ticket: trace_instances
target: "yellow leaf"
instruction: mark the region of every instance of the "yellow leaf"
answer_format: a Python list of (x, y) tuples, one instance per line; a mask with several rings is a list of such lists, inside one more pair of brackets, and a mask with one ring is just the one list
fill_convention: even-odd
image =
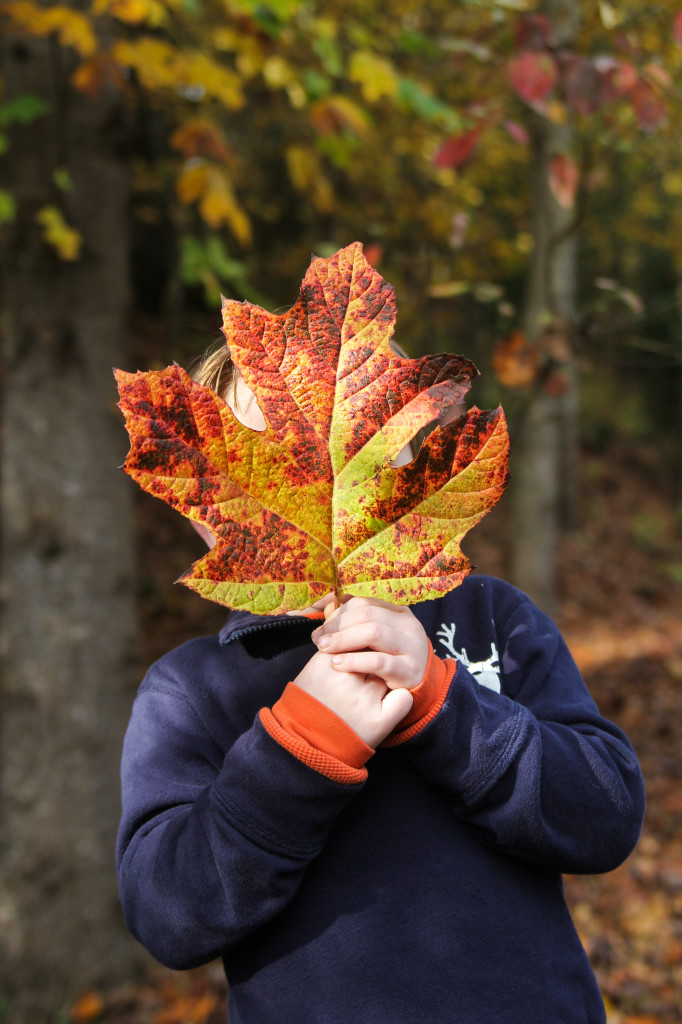
[[(607, 1020), (607, 1024), (616, 1024), (615, 1011), (614, 1005), (608, 995), (602, 993), (602, 997)], [(620, 1016), (618, 1016), (618, 1020), (620, 1021)]]
[(207, 95), (216, 99), (228, 109), (239, 109), (243, 106), (245, 101), (241, 85), (241, 80), (235, 72), (222, 66), (212, 59), (203, 54), (197, 53), (186, 55), (181, 72), (186, 86), (203, 89)]
[(3, 13), (11, 18), (14, 26), (38, 37), (45, 37), (56, 34), (62, 46), (74, 48), (82, 57), (90, 57), (97, 49), (97, 39), (90, 21), (85, 15), (64, 6), (56, 6), (42, 7), (30, 0), (16, 0), (3, 5)]
[(262, 44), (254, 35), (240, 32), (231, 27), (219, 27), (212, 32), (211, 41), (216, 50), (235, 54), (235, 62), (240, 75), (246, 79), (252, 78), (262, 70), (265, 59), (265, 55)]
[(390, 61), (369, 51), (357, 51), (351, 58), (348, 75), (349, 79), (359, 84), (366, 102), (373, 103), (385, 96), (390, 98), (396, 95), (398, 87), (398, 80), (394, 67)]
[(318, 38), (331, 39), (335, 39), (338, 34), (338, 25), (333, 19), (324, 17), (318, 17), (313, 20), (311, 24), (311, 30)]
[(359, 106), (346, 96), (339, 94), (333, 94), (317, 102), (311, 109), (310, 116), (316, 128), (322, 135), (337, 133), (343, 128), (348, 128), (357, 135), (363, 135), (369, 130), (369, 121), (367, 115)]
[(255, 77), (262, 69), (265, 58), (265, 54), (261, 45), (257, 39), (249, 36), (242, 37), (242, 39), (237, 49), (235, 59), (238, 72), (245, 79), (249, 79)]
[(533, 252), (535, 245), (535, 240), (533, 234), (530, 232), (519, 232), (514, 240), (514, 247), (516, 251), (524, 255), (528, 255)]
[(230, 183), (226, 176), (217, 169), (212, 168), (208, 180), (207, 187), (199, 202), (199, 211), (202, 217), (210, 227), (216, 229), (223, 224), (227, 225), (238, 240), (243, 244), (248, 244), (251, 239), (251, 227), (249, 219), (243, 209), (239, 206)]
[(310, 148), (296, 145), (292, 145), (286, 148), (285, 154), (290, 180), (296, 189), (300, 191), (306, 190), (318, 171), (319, 163), (316, 153)]
[(201, 99), (204, 95), (217, 100), (228, 109), (239, 109), (244, 103), (241, 80), (235, 72), (222, 66), (211, 58), (198, 52), (186, 53), (161, 40), (145, 37), (134, 40), (120, 41), (114, 45), (112, 52), (116, 60), (135, 71), (144, 87), (153, 91), (166, 88), (176, 90), (194, 90)]
[(662, 182), (664, 190), (668, 195), (677, 196), (682, 195), (682, 174), (678, 171), (670, 171), (663, 176)]
[(55, 206), (44, 206), (36, 215), (36, 220), (43, 228), (43, 236), (45, 241), (55, 248), (60, 258), (65, 261), (73, 261), (79, 258), (83, 239), (80, 233), (66, 222), (61, 211)]
[(289, 84), (295, 77), (293, 70), (286, 60), (277, 54), (272, 54), (265, 62), (262, 69), (263, 77), (269, 87), (273, 89), (281, 88)]
[(117, 62), (134, 70), (143, 86), (151, 90), (178, 87), (182, 81), (181, 73), (183, 60), (179, 51), (164, 41), (146, 37), (132, 41), (117, 41), (112, 49), (112, 55)]
[(555, 124), (564, 124), (567, 119), (567, 112), (565, 104), (558, 100), (553, 100), (548, 102), (544, 110), (544, 113), (548, 120), (549, 120)]
[(186, 205), (197, 201), (200, 215), (207, 224), (214, 229), (226, 224), (238, 240), (245, 245), (251, 241), (251, 225), (248, 217), (236, 199), (231, 182), (224, 169), (211, 165), (204, 161), (195, 159), (187, 162), (177, 181), (176, 188), (179, 200)]
[(97, 40), (91, 24), (88, 19), (79, 13), (66, 8), (55, 8), (48, 12), (49, 18), (57, 34), (62, 45), (71, 47), (84, 57), (90, 57), (97, 49)]
[(222, 26), (215, 29), (212, 33), (212, 42), (215, 48), (227, 52), (231, 52), (236, 51), (240, 48), (243, 38), (241, 34), (235, 28)]
[(333, 207), (334, 196), (332, 187), (322, 170), (317, 153), (308, 147), (293, 145), (287, 148), (285, 155), (290, 179), (295, 188), (300, 192), (310, 194), (315, 206), (323, 213), (330, 212)]
[(163, 4), (157, 0), (95, 0), (92, 6), (93, 14), (97, 15), (108, 14), (120, 21), (127, 24), (138, 24), (145, 23), (155, 27), (160, 25), (165, 21), (166, 11)]
[(176, 190), (181, 203), (186, 205), (199, 199), (204, 193), (207, 186), (209, 170), (208, 165), (203, 161), (191, 161), (184, 165), (176, 184)]
[(623, 14), (611, 3), (606, 0), (599, 0), (598, 6), (600, 19), (605, 28), (609, 30), (614, 28), (623, 21)]
[(307, 104), (308, 98), (306, 92), (299, 82), (294, 81), (287, 86), (287, 94), (292, 107), (299, 110), (304, 108)]

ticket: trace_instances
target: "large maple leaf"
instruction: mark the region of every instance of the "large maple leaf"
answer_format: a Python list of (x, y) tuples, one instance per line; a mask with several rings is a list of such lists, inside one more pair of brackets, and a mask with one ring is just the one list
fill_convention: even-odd
[(463, 536), (498, 501), (507, 480), (508, 437), (502, 409), (487, 413), (474, 408), (447, 426), (436, 426), (410, 464), (395, 468), (391, 463), (417, 433), (461, 401), (477, 369), (461, 356), (442, 354), (407, 360), (390, 349), (396, 311), (394, 290), (367, 262), (358, 242), (325, 259), (312, 259), (297, 302), (287, 313), (275, 315), (247, 302), (223, 301), (224, 332), (236, 367), (256, 397), (267, 426), (260, 432), (242, 425), (221, 396), (193, 381), (177, 364), (156, 372), (116, 373), (131, 446), (124, 468), (141, 486), (213, 532), (217, 544), (181, 578), (184, 584), (218, 603), (267, 615), (306, 607), (325, 594), (374, 596), (402, 605), (438, 596), (456, 587), (471, 569), (459, 546)]

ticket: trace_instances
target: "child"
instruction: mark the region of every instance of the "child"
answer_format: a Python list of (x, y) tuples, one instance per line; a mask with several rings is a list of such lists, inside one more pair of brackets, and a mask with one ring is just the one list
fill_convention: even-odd
[[(643, 782), (634, 752), (622, 732), (599, 715), (554, 624), (516, 589), (496, 579), (471, 576), (444, 598), (401, 609), (377, 600), (352, 598), (326, 619), (330, 597), (303, 613), (263, 617), (232, 611), (219, 635), (187, 642), (152, 666), (138, 693), (122, 756), (123, 812), (117, 855), (121, 896), (130, 929), (155, 957), (172, 968), (190, 968), (222, 955), (229, 984), (229, 1024), (596, 1024), (605, 1020), (601, 996), (564, 902), (560, 872), (603, 872), (618, 866), (638, 839), (644, 804)], [(220, 392), (246, 426), (262, 427), (262, 413), (242, 380), (234, 378), (225, 347), (196, 377)]]

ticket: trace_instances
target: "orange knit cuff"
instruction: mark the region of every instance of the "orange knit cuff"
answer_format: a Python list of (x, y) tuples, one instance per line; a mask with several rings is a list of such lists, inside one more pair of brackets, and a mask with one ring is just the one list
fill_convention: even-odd
[(344, 721), (329, 708), (294, 683), (289, 683), (272, 709), (263, 708), (260, 713), (261, 722), (272, 737), (287, 750), (310, 767), (331, 779), (346, 784), (353, 784), (363, 781), (368, 776), (364, 764), (375, 752)]
[(385, 748), (401, 744), (421, 732), (425, 727), (439, 712), (444, 702), (457, 667), (457, 662), (451, 659), (442, 660), (438, 657), (429, 642), (429, 656), (423, 677), (419, 684), (410, 690), (414, 698), (412, 708), (399, 725), (380, 745)]

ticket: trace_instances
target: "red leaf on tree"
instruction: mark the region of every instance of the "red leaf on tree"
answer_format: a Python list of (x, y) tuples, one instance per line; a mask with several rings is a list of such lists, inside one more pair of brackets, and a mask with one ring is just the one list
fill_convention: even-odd
[(634, 65), (627, 61), (620, 61), (607, 70), (604, 79), (605, 99), (618, 99), (629, 95), (636, 87), (639, 81), (638, 73)]
[(568, 105), (579, 113), (585, 115), (589, 115), (599, 108), (604, 98), (602, 85), (603, 81), (602, 76), (594, 62), (590, 59), (571, 54), (563, 57), (561, 64), (561, 77), (563, 89)]
[(364, 251), (365, 258), (370, 265), (375, 268), (379, 265), (384, 257), (384, 248), (380, 244), (374, 243), (367, 246)]
[(646, 131), (655, 131), (661, 124), (665, 118), (666, 110), (665, 104), (662, 98), (650, 83), (640, 78), (630, 93), (631, 102), (640, 126)]
[(675, 13), (673, 24), (673, 32), (675, 41), (677, 45), (682, 46), (682, 10), (680, 10)]
[(539, 367), (539, 356), (537, 347), (530, 344), (522, 331), (517, 330), (508, 337), (495, 345), (492, 355), (491, 363), (493, 371), (497, 379), (506, 387), (526, 389), (533, 385), (537, 379)]
[(208, 156), (225, 163), (233, 159), (233, 154), (219, 125), (211, 119), (206, 117), (193, 117), (174, 131), (170, 138), (170, 145), (188, 158), (200, 156)]
[(514, 43), (516, 51), (542, 51), (550, 44), (552, 35), (552, 26), (547, 16), (541, 13), (532, 13), (523, 16), (517, 26)]
[(543, 391), (550, 397), (557, 398), (562, 396), (567, 393), (570, 387), (570, 381), (565, 371), (558, 369), (554, 369), (548, 374), (543, 383)]
[(530, 137), (528, 131), (524, 126), (515, 121), (507, 119), (503, 123), (506, 130), (513, 139), (520, 144), (525, 145), (529, 145)]
[(457, 167), (461, 166), (471, 158), (475, 151), (482, 129), (481, 125), (464, 133), (448, 138), (442, 145), (434, 159), (434, 165), (439, 168)]
[(659, 64), (651, 62), (644, 67), (642, 77), (665, 90), (673, 89), (673, 81), (669, 72)]
[(573, 207), (576, 193), (580, 178), (579, 167), (571, 157), (564, 153), (558, 153), (551, 158), (549, 172), (549, 182), (551, 190), (558, 203), (564, 208), (569, 209)]
[(395, 317), (394, 289), (366, 262), (358, 242), (327, 259), (314, 259), (305, 276), (298, 301), (288, 312), (276, 315), (250, 304), (224, 300), (224, 330), (234, 363), (259, 403), (266, 429), (257, 432), (243, 425), (219, 395), (194, 382), (178, 365), (150, 373), (115, 372), (132, 447), (123, 468), (143, 487), (211, 531), (217, 543), (182, 579), (184, 584), (218, 603), (266, 614), (306, 607), (327, 593), (373, 596), (404, 604), (443, 594), (459, 584), (471, 568), (460, 548), (461, 537), (498, 501), (507, 480), (508, 438), (502, 411), (482, 412), (476, 408), (431, 433), (412, 462), (398, 468), (391, 463), (416, 434), (461, 401), (476, 370), (464, 357), (445, 354), (406, 360), (389, 348)]
[(552, 90), (557, 82), (558, 74), (556, 63), (548, 53), (524, 52), (512, 60), (509, 66), (508, 71), (511, 84), (519, 97), (532, 106), (542, 102)]

